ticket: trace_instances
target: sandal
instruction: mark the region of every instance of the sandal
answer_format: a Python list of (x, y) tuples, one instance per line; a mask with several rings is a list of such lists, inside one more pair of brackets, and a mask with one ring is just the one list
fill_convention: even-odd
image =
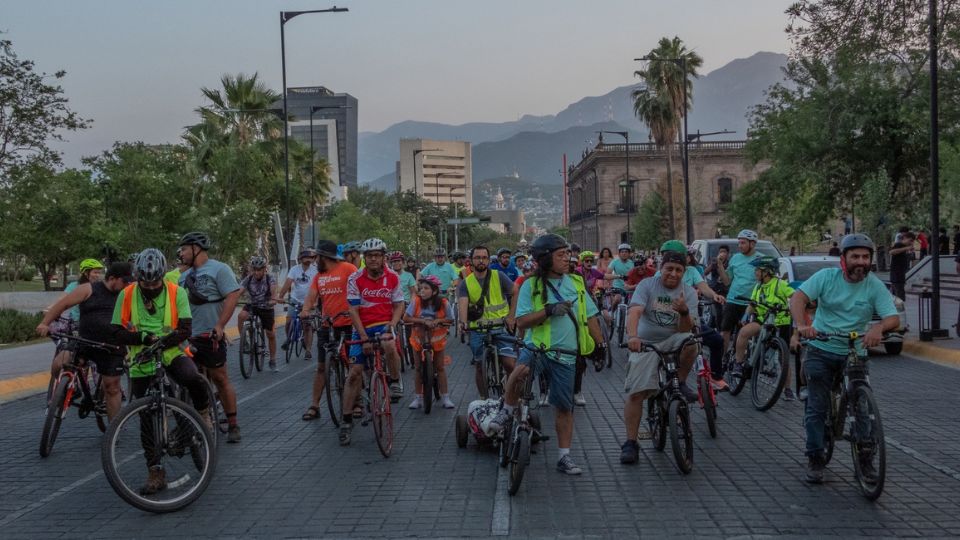
[(307, 410), (302, 416), (302, 421), (308, 421), (318, 419), (320, 416), (320, 412), (319, 408), (315, 406), (310, 406)]

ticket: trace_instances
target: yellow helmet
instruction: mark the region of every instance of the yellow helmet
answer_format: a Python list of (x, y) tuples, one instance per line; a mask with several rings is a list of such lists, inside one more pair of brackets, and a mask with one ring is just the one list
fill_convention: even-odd
[(105, 267), (99, 260), (90, 258), (82, 260), (79, 267), (81, 273), (91, 270), (96, 269), (104, 269)]
[(595, 254), (591, 251), (587, 250), (580, 253), (579, 259), (582, 263), (583, 260), (587, 258), (596, 259)]

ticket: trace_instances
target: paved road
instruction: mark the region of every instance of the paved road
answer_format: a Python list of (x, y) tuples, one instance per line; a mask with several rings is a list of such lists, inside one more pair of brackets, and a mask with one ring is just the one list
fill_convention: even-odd
[[(240, 380), (235, 360), (230, 365), (241, 397), (240, 418), (244, 439), (240, 445), (222, 445), (216, 478), (201, 500), (173, 515), (151, 516), (126, 505), (111, 490), (99, 469), (99, 435), (92, 420), (67, 419), (52, 456), (43, 460), (36, 454), (42, 409), (39, 396), (0, 405), (3, 451), (0, 457), (0, 527), (4, 538), (225, 536), (266, 537), (446, 537), (510, 535), (525, 537), (621, 537), (802, 535), (960, 537), (960, 421), (957, 417), (960, 371), (902, 357), (878, 357), (873, 363), (873, 381), (878, 392), (888, 438), (888, 484), (880, 501), (869, 503), (856, 493), (847, 446), (840, 447), (823, 486), (813, 487), (803, 484), (801, 405), (781, 402), (767, 414), (752, 410), (748, 396), (722, 397), (719, 438), (710, 440), (701, 413), (695, 413), (696, 462), (694, 472), (686, 477), (675, 471), (668, 453), (658, 453), (643, 443), (640, 464), (626, 467), (618, 462), (622, 425), (622, 356), (612, 370), (589, 374), (585, 384), (588, 406), (577, 411), (573, 455), (586, 471), (582, 477), (564, 477), (555, 471), (556, 443), (550, 440), (534, 457), (519, 495), (506, 496), (506, 477), (495, 463), (495, 455), (471, 442), (466, 450), (455, 447), (453, 416), (466, 410), (472, 377), (464, 362), (468, 351), (458, 343), (453, 346), (452, 391), (458, 411), (437, 410), (428, 416), (402, 408), (397, 413), (394, 457), (380, 457), (370, 428), (356, 427), (353, 446), (341, 448), (325, 411), (322, 420), (306, 423), (299, 418), (306, 405), (312, 371), (305, 361), (297, 361), (280, 373), (259, 373), (249, 380)], [(552, 414), (543, 414), (547, 430), (552, 433)]]

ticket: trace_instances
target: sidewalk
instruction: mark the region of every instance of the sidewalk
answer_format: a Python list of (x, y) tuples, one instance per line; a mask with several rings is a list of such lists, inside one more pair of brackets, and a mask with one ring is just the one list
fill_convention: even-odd
[(909, 329), (904, 342), (903, 353), (905, 355), (951, 367), (960, 368), (960, 342), (954, 327), (957, 317), (958, 302), (941, 298), (940, 327), (949, 330), (949, 339), (939, 339), (929, 342), (924, 342), (919, 340), (920, 327), (919, 322), (919, 301), (918, 296), (908, 293), (905, 304), (907, 321)]

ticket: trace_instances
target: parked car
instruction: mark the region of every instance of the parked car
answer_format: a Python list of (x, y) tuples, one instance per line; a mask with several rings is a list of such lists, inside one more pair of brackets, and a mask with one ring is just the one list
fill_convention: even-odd
[[(787, 280), (793, 288), (797, 288), (807, 279), (818, 271), (824, 268), (840, 267), (840, 257), (832, 256), (796, 256), (792, 257), (779, 257), (781, 278)], [(889, 354), (898, 354), (902, 351), (904, 335), (908, 330), (907, 320), (904, 301), (894, 296), (894, 301), (900, 320), (900, 327), (896, 330), (888, 332), (882, 343), (885, 351)], [(870, 326), (879, 323), (880, 317), (875, 314)]]

